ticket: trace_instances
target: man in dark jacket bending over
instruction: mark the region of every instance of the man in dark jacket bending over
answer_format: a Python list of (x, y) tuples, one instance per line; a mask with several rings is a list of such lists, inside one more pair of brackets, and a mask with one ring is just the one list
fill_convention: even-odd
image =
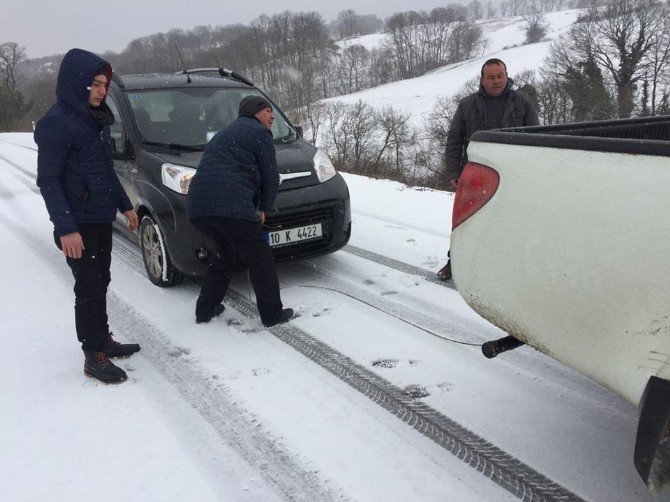
[[(464, 98), (460, 101), (448, 131), (446, 146), (446, 166), (445, 177), (455, 189), (467, 160), (467, 147), (471, 137), (476, 131), (512, 127), (538, 125), (539, 121), (532, 102), (524, 95), (512, 89), (513, 80), (508, 77), (505, 63), (499, 59), (489, 59), (482, 65), (479, 91)], [(438, 272), (438, 276), (443, 280), (451, 279), (451, 266), (449, 262)]]
[(106, 296), (109, 283), (112, 245), (112, 224), (119, 209), (126, 217), (132, 232), (137, 228), (138, 218), (113, 168), (112, 145), (109, 127), (114, 121), (114, 116), (105, 101), (113, 70), (108, 63), (94, 54), (80, 49), (72, 49), (65, 55), (60, 67), (56, 88), (57, 102), (38, 122), (34, 136), (38, 149), (37, 182), (54, 226), (54, 237), (56, 244), (63, 253), (75, 279), (75, 322), (77, 335), (85, 355), (84, 374), (107, 383), (117, 383), (127, 379), (126, 373), (111, 362), (107, 357), (126, 357), (141, 349), (138, 344), (122, 344), (112, 339), (109, 329), (106, 307)]
[(271, 103), (261, 96), (246, 96), (239, 105), (239, 118), (217, 133), (209, 143), (190, 185), (188, 195), (188, 214), (192, 224), (216, 241), (217, 249), (210, 261), (208, 274), (204, 277), (196, 306), (196, 323), (205, 323), (224, 311), (222, 302), (232, 277), (236, 253), (249, 269), (261, 320), (268, 327), (290, 320), (294, 314), (293, 309), (283, 309), (273, 255), (260, 227), (265, 222), (265, 212), (272, 209), (279, 184), (279, 178), (271, 129), (274, 119)]

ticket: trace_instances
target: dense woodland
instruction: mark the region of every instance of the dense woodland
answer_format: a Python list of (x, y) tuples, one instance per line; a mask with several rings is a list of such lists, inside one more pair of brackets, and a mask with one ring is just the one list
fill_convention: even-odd
[[(270, 16), (260, 16), (247, 25), (202, 26), (189, 30), (176, 29), (132, 40), (121, 53), (102, 53), (119, 74), (178, 71), (183, 68), (226, 67), (242, 73), (275, 99), (295, 122), (305, 126), (306, 139), (322, 143), (339, 169), (416, 184), (443, 187), (440, 176), (445, 137), (458, 100), (479, 86), (476, 77), (455, 96), (437, 101), (432, 115), (423, 127), (411, 126), (409, 115), (392, 108), (377, 110), (362, 102), (351, 105), (321, 100), (400, 80), (416, 77), (438, 67), (485, 54), (487, 41), (478, 19), (522, 15), (527, 43), (542, 41), (546, 28), (544, 16), (547, 12), (573, 7), (584, 9), (582, 15), (567, 35), (553, 43), (545, 65), (536, 71), (513, 75), (516, 85), (536, 103), (540, 120), (547, 124), (670, 113), (670, 14), (667, 1), (643, 0), (507, 0), (498, 5), (472, 0), (468, 5), (450, 4), (430, 10), (398, 12), (383, 21), (374, 15), (359, 15), (353, 10), (343, 11), (329, 24), (316, 12), (284, 12)], [(0, 131), (26, 131), (53, 104), (55, 81), (62, 54), (31, 60), (25, 49), (10, 41), (0, 44)], [(335, 42), (370, 33), (386, 33), (383, 43), (371, 50), (352, 42), (340, 45)]]

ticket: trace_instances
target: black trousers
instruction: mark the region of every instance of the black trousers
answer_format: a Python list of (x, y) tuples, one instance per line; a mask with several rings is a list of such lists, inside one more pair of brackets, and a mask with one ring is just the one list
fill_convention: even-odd
[[(81, 224), (78, 228), (83, 240), (84, 248), (82, 258), (78, 259), (66, 258), (67, 263), (72, 271), (75, 281), (74, 289), (75, 297), (75, 324), (77, 336), (82, 345), (83, 351), (99, 351), (103, 350), (109, 328), (106, 306), (106, 296), (111, 277), (110, 272), (112, 244), (112, 224)], [(56, 245), (61, 249), (60, 238), (54, 234)]]
[(274, 259), (268, 243), (264, 239), (260, 223), (247, 220), (213, 217), (191, 219), (193, 225), (214, 240), (218, 248), (211, 258), (207, 275), (203, 278), (201, 289), (196, 305), (196, 317), (208, 317), (214, 312), (214, 308), (223, 301), (231, 280), (237, 254), (249, 270), (252, 285), (255, 291), (257, 306), (262, 322), (267, 324), (276, 321), (280, 315), (283, 307), (280, 297), (279, 286)]

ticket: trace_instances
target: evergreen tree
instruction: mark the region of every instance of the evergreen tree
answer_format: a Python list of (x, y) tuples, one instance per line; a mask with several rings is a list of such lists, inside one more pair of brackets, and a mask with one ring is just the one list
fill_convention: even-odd
[(615, 106), (611, 95), (605, 86), (601, 69), (592, 58), (588, 59), (568, 68), (565, 73), (564, 82), (572, 103), (572, 110), (573, 120), (578, 121), (600, 120), (613, 118), (615, 114)]

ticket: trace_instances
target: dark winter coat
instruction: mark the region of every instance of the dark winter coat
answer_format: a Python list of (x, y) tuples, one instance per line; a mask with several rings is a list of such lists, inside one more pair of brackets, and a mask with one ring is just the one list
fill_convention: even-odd
[[(446, 147), (446, 164), (445, 179), (458, 179), (467, 160), (466, 149), (472, 135), (475, 131), (493, 129), (487, 117), (487, 108), (486, 101), (491, 99), (481, 84), (479, 91), (464, 98), (460, 101), (448, 132)], [(508, 79), (508, 85), (503, 94), (505, 98), (505, 107), (501, 124), (503, 128), (509, 127), (538, 125), (539, 121), (534, 107), (531, 101), (523, 94), (511, 89), (513, 83), (512, 79)]]
[(272, 210), (279, 183), (279, 177), (271, 131), (254, 118), (240, 117), (217, 133), (209, 143), (189, 187), (188, 200), (188, 218), (213, 217), (220, 217), (258, 221), (257, 210), (264, 211)]
[[(56, 91), (57, 102), (37, 123), (34, 135), (38, 150), (37, 184), (45, 201), (50, 218), (55, 227), (56, 235), (61, 236), (78, 231), (78, 225), (86, 223), (110, 223), (115, 220), (117, 209), (123, 212), (133, 208), (113, 168), (112, 149), (109, 126), (101, 126), (95, 118), (88, 102), (89, 90), (95, 76), (103, 70), (109, 83), (112, 77), (112, 69), (108, 63), (92, 53), (79, 49), (73, 49), (64, 56), (59, 72)], [(112, 117), (109, 109), (103, 101), (100, 109)]]

